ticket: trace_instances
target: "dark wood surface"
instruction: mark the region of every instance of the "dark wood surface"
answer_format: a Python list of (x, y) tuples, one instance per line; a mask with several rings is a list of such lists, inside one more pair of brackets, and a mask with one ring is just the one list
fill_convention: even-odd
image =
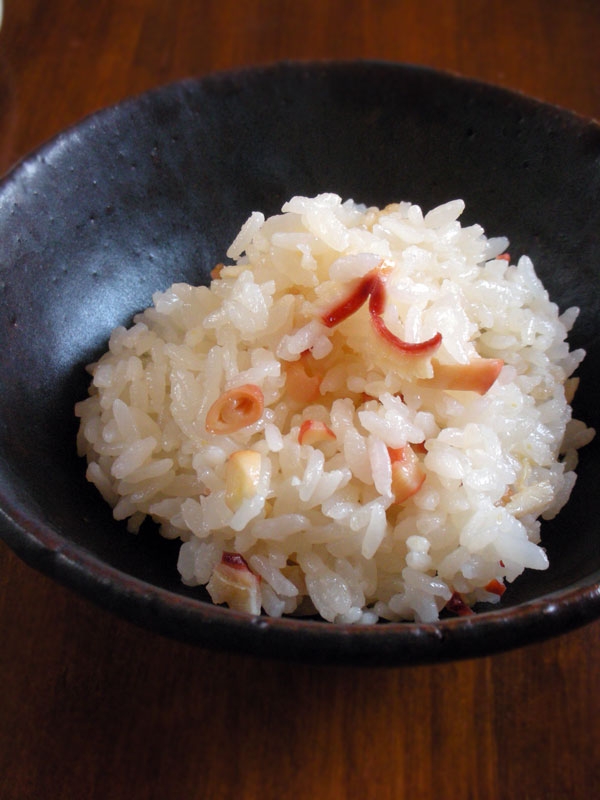
[[(269, 799), (346, 798), (387, 800), (393, 798), (565, 800), (600, 797), (600, 622), (542, 644), (483, 659), (417, 668), (373, 669), (304, 666), (207, 651), (167, 640), (112, 616), (25, 566), (6, 546), (0, 544), (0, 798), (67, 800), (215, 798)], [(600, 4), (593, 0), (96, 0), (6, 0), (0, 38), (0, 173), (50, 136), (96, 109), (158, 84), (219, 69), (291, 58), (377, 58), (433, 65), (520, 91), (600, 119)]]

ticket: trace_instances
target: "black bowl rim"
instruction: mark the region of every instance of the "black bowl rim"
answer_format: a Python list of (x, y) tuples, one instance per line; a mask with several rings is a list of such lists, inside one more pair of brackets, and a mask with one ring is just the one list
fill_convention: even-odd
[[(600, 572), (568, 588), (555, 591), (512, 607), (502, 607), (468, 616), (443, 619), (436, 623), (386, 622), (375, 625), (337, 625), (309, 619), (254, 617), (163, 589), (107, 565), (85, 549), (65, 539), (59, 532), (23, 513), (4, 490), (4, 478), (0, 483), (0, 536), (23, 562), (99, 605), (136, 624), (181, 641), (222, 650), (310, 663), (379, 666), (417, 665), (484, 656), (548, 639), (586, 624), (600, 617)], [(198, 85), (217, 85), (246, 78), (269, 79), (282, 70), (322, 71), (382, 69), (427, 74), (450, 85), (457, 84), (546, 111), (569, 124), (581, 128), (600, 127), (596, 120), (504, 87), (448, 71), (422, 65), (380, 60), (331, 60), (279, 61), (269, 64), (219, 71), (166, 83), (127, 98), (85, 116), (22, 158), (1, 178), (0, 194), (35, 161), (102, 117), (124, 111), (156, 95)]]
[(125, 110), (155, 95), (201, 85), (217, 87), (228, 82), (237, 83), (247, 77), (267, 77), (286, 70), (331, 71), (358, 69), (392, 69), (400, 72), (427, 75), (456, 85), (469, 86), (473, 91), (490, 93), (506, 99), (520, 102), (525, 106), (554, 112), (558, 118), (584, 127), (595, 126), (600, 130), (600, 120), (567, 107), (529, 95), (520, 90), (499, 85), (487, 80), (472, 77), (448, 68), (439, 68), (419, 63), (368, 58), (342, 59), (283, 59), (261, 64), (244, 65), (229, 69), (218, 69), (199, 76), (191, 76), (158, 84), (148, 89), (126, 96), (119, 100), (85, 114), (21, 156), (0, 175), (0, 187), (4, 189), (4, 184), (37, 158), (56, 147), (63, 139), (68, 138), (81, 128), (93, 124), (99, 119), (116, 112)]

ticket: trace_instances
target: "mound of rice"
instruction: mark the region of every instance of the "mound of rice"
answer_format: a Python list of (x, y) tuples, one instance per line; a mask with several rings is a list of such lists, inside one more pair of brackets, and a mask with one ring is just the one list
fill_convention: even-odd
[(404, 201), (379, 211), (324, 193), (314, 198), (294, 197), (271, 219), (253, 212), (228, 251), (232, 264), (216, 266), (210, 287), (176, 284), (153, 297), (153, 306), (135, 317), (133, 327), (114, 329), (107, 353), (88, 369), (93, 377), (89, 397), (77, 404), (79, 453), (88, 457), (87, 476), (133, 532), (147, 516), (157, 522), (164, 537), (182, 539), (177, 567), (186, 585), (206, 585), (213, 601), (255, 614), (315, 614), (335, 623), (371, 623), (379, 619), (433, 621), (444, 608), (461, 614), (477, 601), (498, 601), (505, 587), (527, 568), (541, 570), (549, 565), (540, 541), (540, 518), (553, 518), (568, 499), (574, 484), (578, 448), (590, 441), (595, 432), (570, 417), (576, 378), (570, 378), (585, 352), (570, 352), (565, 338), (578, 313), (573, 307), (560, 316), (525, 255), (511, 265), (505, 238), (487, 239), (481, 226), (461, 227), (462, 200), (455, 200), (423, 214), (419, 207)]

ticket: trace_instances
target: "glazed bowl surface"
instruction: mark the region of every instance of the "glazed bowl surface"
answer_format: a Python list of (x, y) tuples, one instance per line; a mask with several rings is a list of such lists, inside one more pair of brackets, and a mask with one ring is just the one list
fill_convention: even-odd
[(582, 451), (576, 488), (567, 507), (541, 530), (551, 565), (545, 572), (527, 572), (508, 588), (499, 607), (481, 607), (475, 616), (443, 619), (436, 624), (382, 623), (371, 626), (335, 625), (312, 619), (253, 617), (210, 604), (202, 590), (184, 587), (176, 570), (177, 544), (152, 533), (139, 537), (128, 534), (85, 478), (85, 464), (76, 456), (74, 403), (86, 396), (89, 377), (83, 367), (104, 352), (110, 332), (150, 304), (153, 293), (177, 281), (203, 284), (252, 210), (275, 214), (289, 197), (330, 192), (374, 206), (407, 199), (427, 209), (459, 196), (467, 203), (462, 223), (481, 223), (488, 236), (508, 235), (511, 253), (530, 255), (550, 295), (562, 310), (574, 305), (582, 309), (569, 343), (587, 349), (574, 413), (594, 428), (599, 425), (600, 312), (600, 128), (595, 122), (503, 89), (420, 67), (382, 62), (278, 63), (164, 86), (89, 116), (24, 159), (0, 184), (0, 534), (26, 562), (123, 617), (169, 636), (206, 646), (303, 661), (392, 666), (481, 656), (556, 635), (600, 617), (600, 447), (595, 441)]

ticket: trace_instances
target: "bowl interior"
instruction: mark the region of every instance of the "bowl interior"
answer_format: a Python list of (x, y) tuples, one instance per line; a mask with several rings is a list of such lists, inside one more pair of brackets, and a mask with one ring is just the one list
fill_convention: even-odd
[[(419, 68), (367, 62), (352, 64), (289, 64), (190, 81), (164, 87), (88, 118), (22, 162), (0, 187), (0, 238), (3, 254), (0, 266), (0, 476), (5, 538), (33, 564), (94, 594), (99, 578), (88, 573), (109, 567), (109, 581), (157, 587), (162, 603), (203, 596), (181, 585), (176, 568), (176, 543), (164, 541), (151, 529), (136, 537), (127, 534), (84, 477), (84, 463), (75, 455), (73, 404), (86, 395), (88, 379), (83, 367), (104, 350), (111, 329), (151, 303), (152, 294), (176, 281), (203, 283), (252, 209), (275, 214), (289, 196), (330, 191), (371, 205), (409, 199), (426, 209), (459, 196), (467, 202), (463, 223), (480, 222), (489, 236), (508, 235), (512, 257), (529, 253), (553, 300), (563, 309), (576, 304), (582, 309), (570, 342), (587, 350), (574, 411), (590, 425), (599, 425), (600, 239), (600, 128), (567, 113), (498, 89)], [(550, 593), (596, 582), (600, 573), (600, 494), (594, 489), (599, 469), (600, 447), (594, 442), (582, 452), (578, 483), (568, 507), (542, 530), (552, 566), (544, 573), (528, 572), (506, 592), (503, 609)], [(76, 581), (57, 566), (56, 551), (66, 548), (82, 560)], [(176, 635), (187, 636), (184, 618)], [(120, 592), (116, 605), (128, 604)]]

